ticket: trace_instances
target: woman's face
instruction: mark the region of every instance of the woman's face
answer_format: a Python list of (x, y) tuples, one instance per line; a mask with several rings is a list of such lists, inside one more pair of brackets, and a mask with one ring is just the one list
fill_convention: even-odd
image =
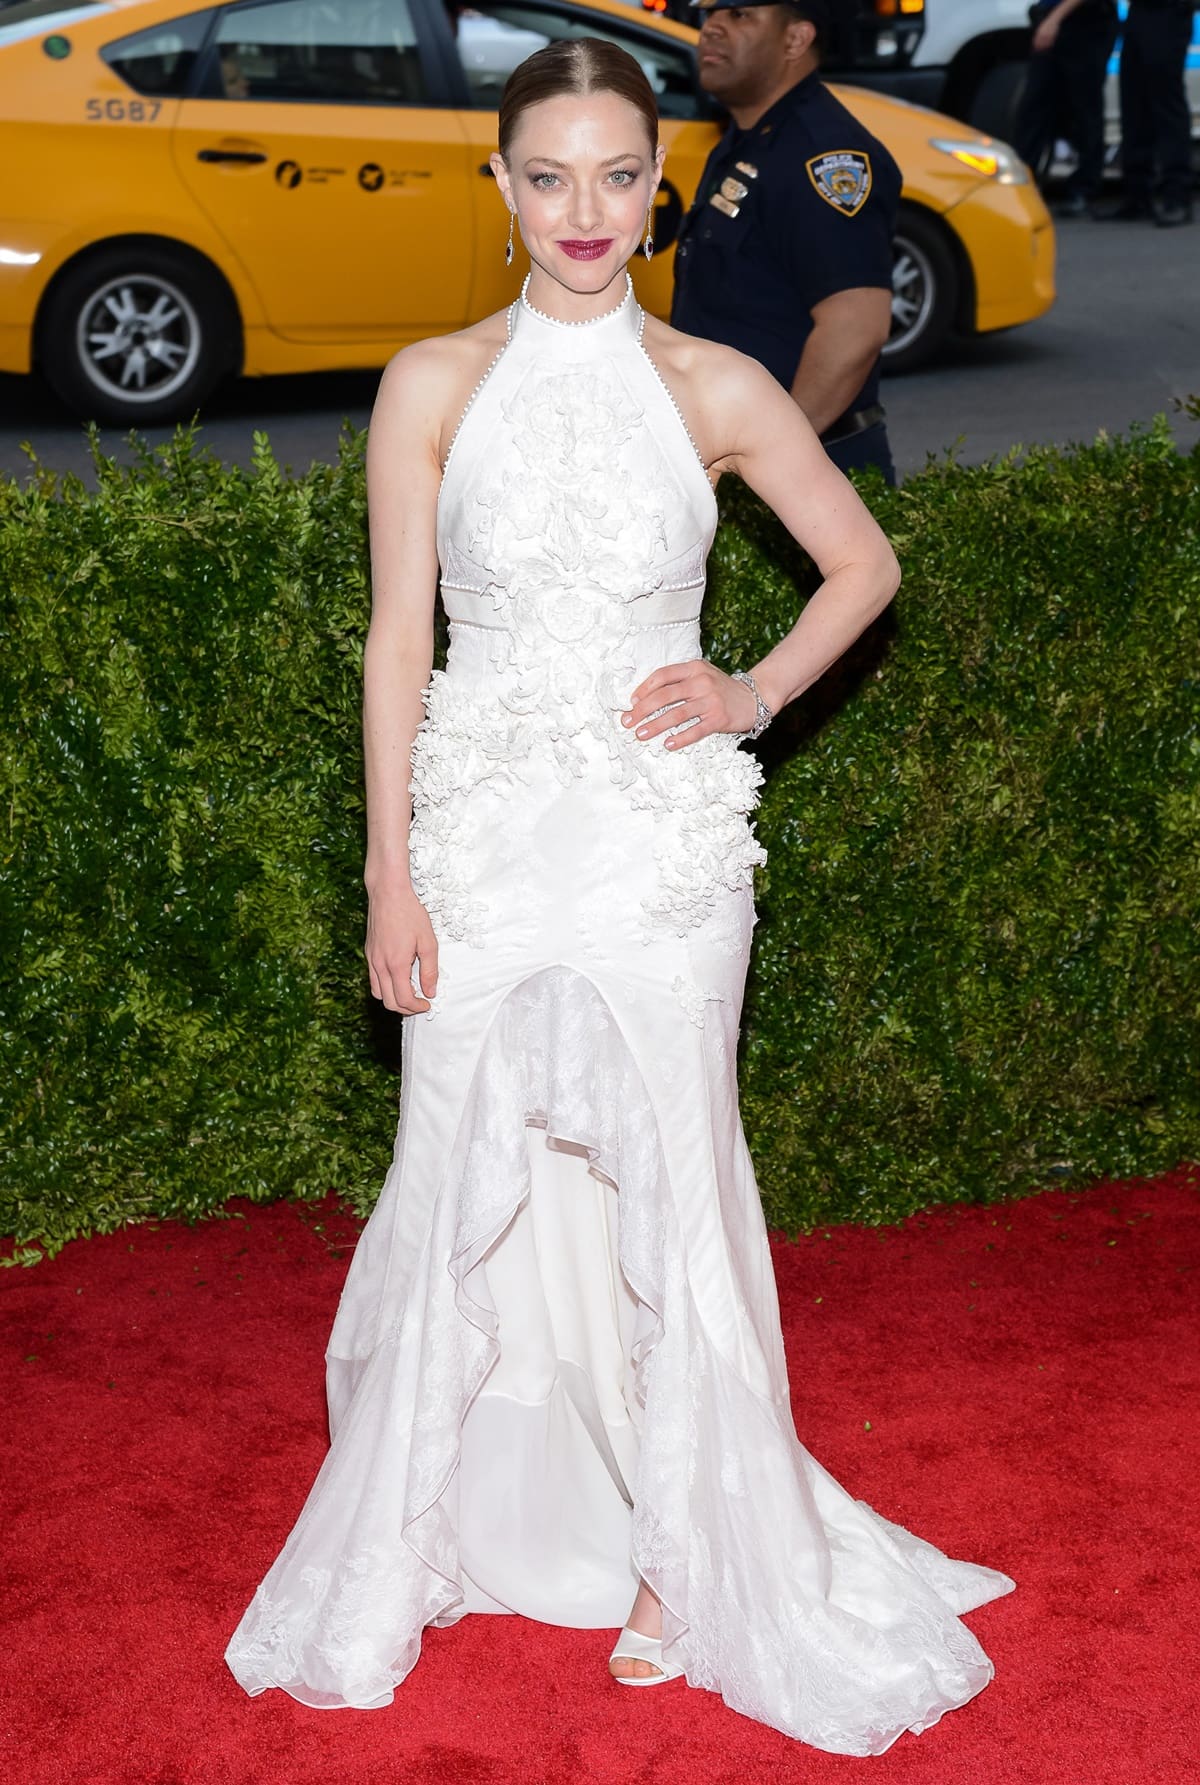
[(516, 211), (521, 236), (534, 264), (579, 295), (601, 292), (625, 266), (644, 235), (648, 210), (659, 183), (665, 150), (651, 151), (644, 119), (634, 105), (612, 92), (562, 96), (533, 105), (522, 114), (510, 145), (507, 163), (496, 153), (490, 161), (504, 200)]

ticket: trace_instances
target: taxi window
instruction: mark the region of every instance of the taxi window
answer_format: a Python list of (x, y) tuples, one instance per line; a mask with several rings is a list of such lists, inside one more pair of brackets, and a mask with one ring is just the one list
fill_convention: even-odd
[(102, 59), (137, 92), (151, 96), (176, 97), (183, 95), (187, 89), (196, 60), (205, 40), (212, 17), (211, 10), (185, 16), (169, 23), (157, 25), (110, 43), (101, 50)]
[(497, 109), (506, 78), (519, 63), (549, 42), (564, 38), (597, 37), (613, 42), (633, 55), (646, 73), (663, 118), (697, 119), (711, 115), (698, 89), (692, 51), (687, 45), (624, 29), (607, 15), (529, 4), (488, 3), (461, 5), (458, 0), (445, 0), (454, 40), (466, 82), (470, 105), (483, 109)]
[(235, 100), (344, 103), (427, 104), (428, 97), (407, 0), (273, 0), (269, 3), (241, 6), (223, 11), (216, 37), (220, 96)]

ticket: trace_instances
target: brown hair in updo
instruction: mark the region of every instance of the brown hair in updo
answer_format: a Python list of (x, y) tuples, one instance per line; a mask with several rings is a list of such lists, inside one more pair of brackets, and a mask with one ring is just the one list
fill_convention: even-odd
[(583, 96), (611, 91), (635, 107), (645, 124), (652, 152), (657, 148), (659, 117), (653, 91), (642, 68), (631, 54), (610, 41), (592, 37), (555, 40), (530, 56), (515, 68), (505, 84), (499, 108), (499, 153), (507, 161), (513, 137), (524, 111), (539, 103), (565, 95)]

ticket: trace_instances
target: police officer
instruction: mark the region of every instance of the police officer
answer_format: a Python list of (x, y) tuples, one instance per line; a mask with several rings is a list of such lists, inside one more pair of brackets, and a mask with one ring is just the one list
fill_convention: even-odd
[(878, 401), (879, 353), (890, 332), (892, 239), (901, 184), (900, 172), (889, 153), (819, 81), (818, 58), (831, 24), (827, 0), (699, 0), (704, 12), (698, 51), (700, 84), (730, 115), (730, 124), (709, 159), (679, 236), (672, 324), (685, 332), (722, 342), (755, 357), (792, 393), (841, 470), (877, 464), (891, 483), (895, 478), (882, 407)]
[[(1186, 60), (1193, 27), (1194, 0), (1128, 0), (1119, 70), (1124, 200), (1105, 220), (1121, 221), (1151, 219), (1161, 227), (1174, 227), (1192, 221), (1191, 113), (1185, 85)], [(1159, 181), (1155, 190), (1156, 161)]]
[(1115, 0), (1035, 0), (1029, 11), (1033, 32), (1024, 91), (1012, 141), (1023, 161), (1042, 175), (1058, 137), (1064, 134), (1076, 150), (1077, 164), (1054, 207), (1058, 216), (1089, 216), (1103, 189), (1105, 146), (1104, 123), (1104, 95), (1107, 67), (1119, 31)]

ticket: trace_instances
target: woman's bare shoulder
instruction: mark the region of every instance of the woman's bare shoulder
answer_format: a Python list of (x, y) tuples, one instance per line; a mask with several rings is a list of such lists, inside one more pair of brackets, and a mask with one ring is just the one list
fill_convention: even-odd
[(647, 315), (643, 339), (647, 350), (658, 364), (698, 393), (711, 392), (715, 386), (734, 395), (752, 395), (766, 386), (777, 390), (775, 382), (758, 361), (724, 344), (685, 334), (657, 318)]
[(647, 317), (642, 343), (682, 412), (710, 474), (737, 467), (751, 429), (759, 431), (782, 418), (789, 423), (794, 406), (780, 385), (756, 360), (726, 345), (682, 333), (655, 318)]
[(507, 311), (500, 311), (462, 330), (417, 341), (397, 352), (384, 369), (377, 402), (437, 410), (442, 400), (453, 402), (466, 379), (468, 389), (472, 388), (507, 340)]

